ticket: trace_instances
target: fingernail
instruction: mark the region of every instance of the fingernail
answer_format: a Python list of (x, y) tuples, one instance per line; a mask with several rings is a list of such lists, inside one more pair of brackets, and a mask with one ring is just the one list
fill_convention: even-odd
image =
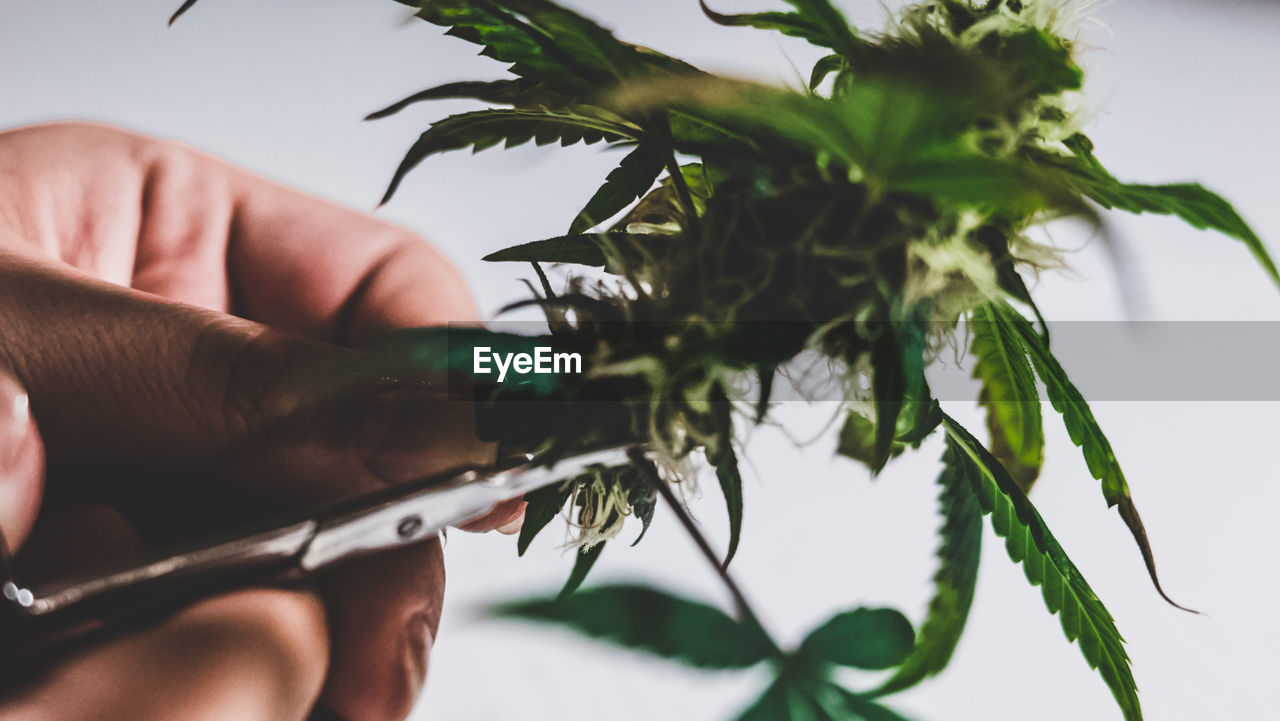
[(43, 450), (39, 435), (31, 415), (28, 396), (22, 387), (10, 377), (0, 372), (0, 528), (11, 548), (16, 549), (29, 531), (34, 518), (40, 494), (43, 471)]
[(496, 529), (500, 533), (506, 535), (513, 535), (517, 533), (521, 530), (524, 520), (524, 513), (522, 512), (518, 517)]

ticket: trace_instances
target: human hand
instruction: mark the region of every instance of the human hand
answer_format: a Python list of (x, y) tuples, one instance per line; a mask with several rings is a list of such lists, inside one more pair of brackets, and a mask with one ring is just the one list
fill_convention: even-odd
[[(56, 575), (265, 514), (355, 495), (397, 480), (491, 459), (493, 448), (476, 440), (470, 404), (447, 401), (438, 385), (393, 374), (352, 350), (392, 328), (477, 320), (475, 307), (457, 270), (422, 240), (391, 225), (279, 186), (185, 147), (99, 126), (65, 123), (0, 133), (0, 370), (17, 378), (21, 386), (0, 380), (0, 530), (22, 564)], [(304, 719), (317, 700), (349, 721), (400, 719), (407, 713), (421, 685), (440, 610), (445, 572), (439, 544), (431, 542), (368, 559), (326, 575), (311, 591), (245, 590), (196, 604), (156, 626), (82, 652), (0, 703), (0, 719)], [(522, 503), (499, 507), (468, 530), (518, 526)]]

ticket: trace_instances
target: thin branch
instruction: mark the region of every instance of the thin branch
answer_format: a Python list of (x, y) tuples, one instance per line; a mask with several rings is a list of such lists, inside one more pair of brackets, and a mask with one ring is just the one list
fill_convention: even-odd
[(662, 113), (658, 122), (662, 129), (665, 142), (662, 149), (666, 169), (676, 190), (678, 200), (686, 217), (686, 230), (692, 232), (696, 231), (699, 221), (692, 195), (674, 153), (674, 143), (667, 114)]
[(775, 654), (782, 655), (782, 649), (765, 629), (760, 620), (736, 582), (725, 567), (723, 567), (718, 556), (682, 503), (677, 499), (668, 485), (659, 477), (653, 464), (644, 454), (643, 447), (633, 447), (627, 452), (633, 464), (654, 487), (674, 513), (697, 546), (706, 560), (714, 569), (733, 599), (739, 614), (744, 622), (751, 624), (767, 639)]

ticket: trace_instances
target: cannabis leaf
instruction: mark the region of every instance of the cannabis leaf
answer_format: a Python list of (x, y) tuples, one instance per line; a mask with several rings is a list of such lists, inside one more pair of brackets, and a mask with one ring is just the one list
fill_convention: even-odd
[(695, 667), (718, 669), (746, 668), (770, 658), (773, 653), (773, 645), (754, 624), (738, 622), (716, 608), (637, 585), (617, 585), (589, 589), (559, 600), (529, 600), (500, 605), (495, 609), (496, 615), (559, 624), (583, 634), (619, 645), (674, 659)]
[(652, 186), (664, 167), (663, 156), (647, 145), (641, 145), (623, 158), (618, 167), (609, 173), (604, 183), (575, 218), (568, 231), (570, 235), (586, 231), (625, 209), (646, 193)]
[[(509, 105), (524, 109), (562, 110), (574, 105), (570, 100), (546, 90), (542, 85), (524, 78), (511, 80), (481, 81), (466, 81), (447, 83), (418, 92), (366, 116), (365, 121), (381, 119), (395, 114), (414, 104), (431, 100), (455, 98), (480, 100), (489, 103)], [(580, 110), (589, 106), (575, 106)]]
[(536, 262), (569, 263), (587, 266), (605, 266), (606, 258), (602, 248), (607, 246), (608, 240), (605, 234), (576, 234), (529, 242), (507, 248), (484, 256), (483, 260), (491, 262)]
[(523, 556), (536, 535), (557, 516), (564, 507), (572, 492), (572, 483), (567, 482), (561, 484), (543, 487), (525, 495), (526, 508), (517, 543), (518, 555)]
[(943, 455), (944, 468), (939, 476), (941, 513), (944, 519), (937, 553), (940, 563), (934, 577), (935, 590), (927, 615), (916, 636), (914, 650), (891, 677), (875, 691), (873, 695), (886, 695), (912, 686), (946, 667), (964, 630), (974, 595), (980, 558), (981, 543), (982, 513), (971, 488), (970, 467), (949, 449)]
[(823, 27), (806, 19), (802, 14), (795, 12), (764, 12), (732, 15), (715, 12), (706, 4), (705, 0), (699, 0), (703, 13), (715, 23), (725, 26), (742, 26), (768, 30), (775, 30), (785, 35), (800, 38), (818, 46), (830, 48), (834, 43), (830, 33)]
[(625, 124), (580, 114), (516, 109), (490, 109), (454, 115), (432, 125), (411, 147), (397, 169), (390, 184), (381, 201), (382, 205), (390, 200), (407, 174), (429, 156), (441, 152), (471, 147), (475, 153), (503, 142), (503, 147), (509, 148), (531, 141), (544, 145), (558, 141), (564, 147), (581, 141), (588, 144), (603, 141), (612, 142), (636, 138), (637, 128)]
[(1157, 591), (1166, 602), (1182, 610), (1189, 610), (1174, 602), (1161, 587), (1152, 550), (1143, 524), (1131, 496), (1127, 482), (1108, 440), (1103, 433), (1084, 398), (1071, 382), (1044, 342), (1028, 321), (1005, 303), (988, 305), (1001, 328), (1000, 332), (1018, 339), (1043, 382), (1052, 405), (1062, 416), (1072, 442), (1082, 449), (1090, 474), (1101, 482), (1103, 493), (1108, 506), (1115, 506), (1139, 547), (1149, 574)]
[(1006, 324), (998, 322), (991, 307), (981, 306), (972, 311), (970, 328), (972, 333), (971, 351), (977, 359), (972, 373), (984, 383), (979, 402), (987, 407), (987, 421), (991, 436), (991, 450), (1026, 493), (1039, 473), (1043, 460), (1044, 441), (1041, 408), (1033, 371), (1020, 337), (1012, 333)]
[(575, 554), (575, 562), (569, 577), (560, 592), (558, 598), (562, 600), (571, 596), (579, 589), (600, 556), (607, 542), (601, 541), (589, 547), (580, 547)]
[(864, 669), (885, 669), (898, 665), (912, 653), (915, 635), (910, 622), (897, 610), (882, 608), (876, 609), (858, 608), (836, 615), (810, 633), (802, 643), (799, 653), (811, 659), (833, 664)]
[(731, 406), (722, 388), (716, 385), (711, 394), (712, 409), (715, 426), (714, 445), (707, 450), (708, 460), (715, 468), (717, 476), (726, 501), (730, 524), (730, 536), (729, 547), (722, 565), (727, 567), (736, 553), (740, 541), (743, 510), (742, 481), (738, 466), (738, 460), (733, 448), (733, 430), (731, 414)]
[(1053, 536), (1036, 510), (998, 461), (986, 451), (978, 441), (947, 415), (942, 419), (949, 447), (957, 460), (968, 467), (965, 475), (982, 511), (990, 517), (994, 532), (1006, 540), (1006, 548), (1011, 558), (1022, 565), (1029, 581), (1040, 587), (1049, 612), (1058, 614), (1067, 639), (1078, 643), (1087, 662), (1099, 671), (1122, 710), (1126, 721), (1140, 721), (1142, 716), (1136, 688), (1123, 642), (1111, 616)]
[(1126, 184), (1116, 179), (1092, 156), (1093, 145), (1085, 136), (1077, 134), (1065, 141), (1075, 156), (1074, 163), (1060, 157), (1054, 161), (1068, 169), (1074, 182), (1084, 194), (1107, 208), (1115, 208), (1134, 213), (1147, 212), (1177, 216), (1196, 228), (1217, 230), (1242, 241), (1276, 284), (1280, 286), (1280, 273), (1261, 240), (1225, 199), (1197, 184), (1184, 183), (1161, 185)]

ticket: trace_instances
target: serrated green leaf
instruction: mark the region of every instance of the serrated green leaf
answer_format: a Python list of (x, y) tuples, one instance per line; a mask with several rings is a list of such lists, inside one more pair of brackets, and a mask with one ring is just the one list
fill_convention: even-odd
[(800, 653), (811, 659), (843, 666), (872, 670), (891, 668), (906, 659), (912, 652), (915, 634), (910, 622), (897, 610), (885, 608), (857, 608), (834, 616), (809, 634), (803, 642)]
[(1135, 684), (1121, 637), (1110, 614), (1055, 539), (1034, 507), (995, 458), (989, 454), (975, 438), (948, 416), (944, 416), (943, 424), (947, 434), (949, 447), (960, 461), (969, 465), (968, 479), (982, 511), (990, 517), (994, 532), (1006, 540), (1006, 548), (1011, 558), (1022, 565), (1029, 581), (1040, 588), (1049, 612), (1058, 614), (1067, 639), (1077, 643), (1090, 666), (1098, 671), (1112, 692), (1127, 721), (1141, 721), (1142, 715)]
[(576, 234), (529, 242), (497, 251), (483, 257), (482, 260), (490, 262), (536, 262), (569, 263), (590, 266), (605, 266), (606, 258), (603, 248), (604, 234)]
[(716, 24), (727, 26), (749, 27), (766, 30), (775, 30), (786, 35), (806, 40), (818, 46), (831, 48), (833, 42), (829, 33), (822, 28), (807, 20), (800, 13), (790, 12), (765, 12), (729, 15), (716, 12), (709, 8), (704, 0), (699, 0), (703, 13)]
[(1227, 200), (1197, 184), (1183, 183), (1160, 185), (1127, 184), (1118, 180), (1107, 171), (1092, 154), (1092, 144), (1084, 135), (1076, 135), (1067, 140), (1067, 146), (1074, 154), (1074, 159), (1055, 155), (1049, 162), (1067, 169), (1080, 191), (1106, 208), (1114, 208), (1134, 213), (1152, 213), (1177, 216), (1195, 228), (1217, 230), (1244, 242), (1256, 259), (1276, 284), (1280, 286), (1280, 273), (1262, 241)]
[(517, 542), (518, 555), (523, 556), (536, 535), (552, 521), (564, 507), (572, 491), (572, 483), (564, 483), (540, 488), (525, 495), (526, 509)]
[(728, 549), (722, 566), (727, 568), (737, 550), (740, 541), (743, 511), (742, 481), (738, 465), (738, 460), (733, 448), (733, 427), (731, 415), (732, 408), (722, 388), (716, 385), (711, 394), (712, 411), (715, 431), (714, 447), (707, 449), (708, 461), (714, 466), (726, 503), (730, 525), (730, 537)]
[(856, 35), (844, 17), (828, 0), (784, 0), (795, 9), (800, 18), (812, 26), (824, 30), (828, 38), (828, 43), (821, 43), (852, 60), (861, 56), (864, 44)]
[(1035, 331), (1030, 322), (1004, 302), (990, 305), (992, 316), (1001, 324), (1005, 335), (1018, 338), (1024, 351), (1028, 354), (1037, 374), (1044, 383), (1052, 406), (1061, 414), (1072, 442), (1081, 448), (1091, 475), (1100, 481), (1104, 497), (1109, 506), (1116, 506), (1139, 548), (1154, 586), (1164, 600), (1177, 608), (1188, 610), (1175, 602), (1164, 592), (1159, 579), (1153, 552), (1143, 524), (1135, 506), (1126, 480), (1114, 452), (1083, 397), (1071, 382), (1041, 337)]
[(568, 99), (546, 90), (538, 83), (524, 78), (511, 80), (481, 81), (465, 81), (442, 84), (413, 94), (365, 117), (366, 121), (381, 119), (395, 114), (414, 104), (431, 100), (465, 98), (529, 109), (561, 109), (571, 104)]
[(601, 141), (612, 142), (636, 138), (637, 128), (589, 116), (558, 112), (516, 109), (490, 109), (459, 114), (444, 119), (432, 125), (411, 147), (397, 169), (381, 203), (389, 201), (406, 175), (426, 158), (437, 153), (468, 148), (478, 152), (502, 143), (507, 149), (531, 141), (544, 145), (557, 141), (564, 147), (581, 141), (588, 144)]
[(950, 449), (943, 456), (944, 468), (939, 477), (941, 514), (944, 518), (940, 534), (941, 541), (937, 554), (940, 564), (934, 576), (935, 589), (926, 618), (920, 627), (912, 654), (903, 662), (894, 675), (875, 691), (873, 695), (885, 695), (908, 688), (944, 669), (950, 660), (965, 627), (974, 596), (981, 549), (982, 512), (965, 475), (970, 467), (961, 462)]
[(605, 181), (575, 218), (567, 232), (571, 235), (586, 231), (625, 209), (650, 190), (664, 167), (663, 157), (651, 147), (642, 144), (626, 156), (615, 169), (608, 174)]
[(495, 609), (499, 616), (560, 624), (579, 633), (618, 645), (651, 653), (696, 667), (716, 669), (747, 668), (769, 658), (773, 652), (769, 640), (752, 625), (739, 623), (716, 608), (642, 586), (616, 585), (589, 589), (560, 600), (532, 600), (503, 604)]
[(562, 601), (572, 596), (581, 586), (588, 574), (599, 558), (607, 542), (601, 541), (589, 547), (579, 548), (575, 554), (575, 562), (569, 577), (559, 593), (558, 599)]
[(986, 407), (992, 452), (1018, 482), (1021, 489), (1027, 493), (1038, 474), (1043, 462), (1044, 441), (1041, 408), (1035, 376), (1020, 339), (1003, 323), (998, 323), (991, 307), (983, 306), (973, 310), (971, 320), (972, 339), (970, 348), (976, 360), (972, 374), (984, 383), (979, 402)]

